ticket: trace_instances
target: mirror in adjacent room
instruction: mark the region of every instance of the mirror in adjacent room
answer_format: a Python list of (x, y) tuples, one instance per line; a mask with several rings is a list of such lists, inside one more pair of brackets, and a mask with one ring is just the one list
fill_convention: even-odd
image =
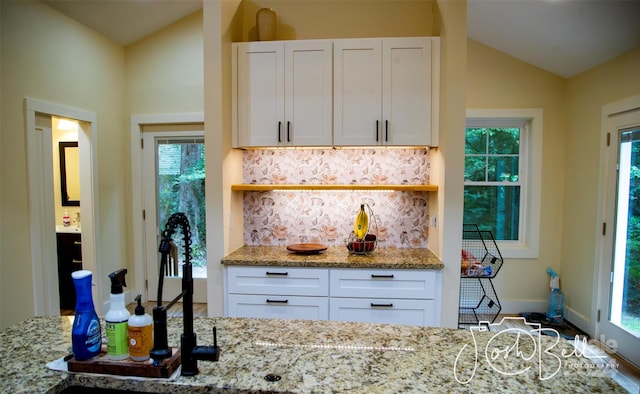
[(80, 206), (80, 193), (79, 170), (79, 157), (78, 142), (59, 142), (60, 168), (61, 202), (63, 206)]

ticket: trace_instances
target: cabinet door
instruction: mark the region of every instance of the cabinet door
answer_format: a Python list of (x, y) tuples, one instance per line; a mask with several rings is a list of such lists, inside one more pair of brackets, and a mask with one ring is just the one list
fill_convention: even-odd
[(349, 39), (334, 41), (334, 145), (377, 145), (381, 144), (382, 84), (382, 41), (378, 39)]
[(382, 74), (383, 88), (382, 98), (383, 117), (382, 137), (384, 145), (415, 145), (422, 146), (431, 144), (432, 95), (432, 72), (431, 39), (424, 37), (418, 38), (398, 38), (384, 39), (382, 46), (382, 56), (383, 70)]
[(74, 309), (76, 300), (74, 284), (71, 276), (72, 272), (82, 269), (81, 234), (69, 233), (57, 233), (58, 276), (60, 307), (62, 309)]
[(328, 297), (309, 297), (289, 296), (228, 294), (228, 301), (229, 306), (228, 311), (229, 317), (273, 318), (316, 320), (327, 320), (329, 315), (328, 308)]
[(332, 42), (323, 40), (315, 41), (286, 42), (285, 47), (285, 113), (283, 129), (283, 138), (287, 146), (332, 146), (332, 71), (333, 65)]
[(410, 300), (388, 299), (374, 299), (338, 298), (332, 297), (330, 303), (330, 320), (358, 322), (394, 324), (425, 326), (435, 326), (434, 313), (435, 300)]
[(238, 146), (280, 146), (284, 144), (284, 44), (259, 42), (261, 43), (244, 43), (236, 44), (237, 55), (237, 128)]

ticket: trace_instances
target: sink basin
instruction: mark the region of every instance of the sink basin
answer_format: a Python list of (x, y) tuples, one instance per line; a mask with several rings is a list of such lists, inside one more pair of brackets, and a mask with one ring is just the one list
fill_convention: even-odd
[(78, 226), (72, 225), (67, 227), (60, 225), (56, 225), (56, 232), (59, 233), (81, 233), (81, 227), (76, 227)]

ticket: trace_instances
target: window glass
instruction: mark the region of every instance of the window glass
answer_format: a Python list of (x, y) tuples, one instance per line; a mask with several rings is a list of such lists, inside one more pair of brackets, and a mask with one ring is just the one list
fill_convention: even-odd
[(465, 154), (464, 222), (466, 224), (475, 224), (482, 230), (488, 230), (492, 232), (496, 240), (519, 240), (521, 200), (520, 153), (520, 141), (522, 133), (521, 127), (468, 127), (466, 131)]

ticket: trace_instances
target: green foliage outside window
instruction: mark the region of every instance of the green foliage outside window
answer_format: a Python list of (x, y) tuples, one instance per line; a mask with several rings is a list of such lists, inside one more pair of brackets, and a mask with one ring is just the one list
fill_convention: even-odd
[(475, 224), (482, 230), (487, 230), (492, 232), (496, 240), (518, 240), (520, 221), (520, 196), (521, 192), (519, 163), (520, 159), (520, 142), (521, 132), (520, 128), (497, 128), (474, 127), (466, 129), (465, 160), (464, 213), (463, 217), (464, 223)]
[[(162, 230), (170, 215), (176, 212), (182, 212), (187, 216), (191, 228), (192, 250), (192, 262), (195, 267), (206, 266), (205, 177), (204, 143), (183, 143), (176, 141), (167, 144), (159, 144), (158, 149), (158, 156), (164, 160), (158, 172), (158, 220)], [(181, 241), (181, 237), (175, 236), (174, 241), (177, 245)]]
[(629, 185), (629, 199), (628, 212), (626, 262), (625, 269), (622, 314), (630, 317), (633, 324), (629, 324), (636, 332), (640, 332), (640, 325), (638, 319), (640, 319), (640, 204), (637, 202), (640, 201), (640, 139), (633, 142), (631, 154), (631, 163)]

